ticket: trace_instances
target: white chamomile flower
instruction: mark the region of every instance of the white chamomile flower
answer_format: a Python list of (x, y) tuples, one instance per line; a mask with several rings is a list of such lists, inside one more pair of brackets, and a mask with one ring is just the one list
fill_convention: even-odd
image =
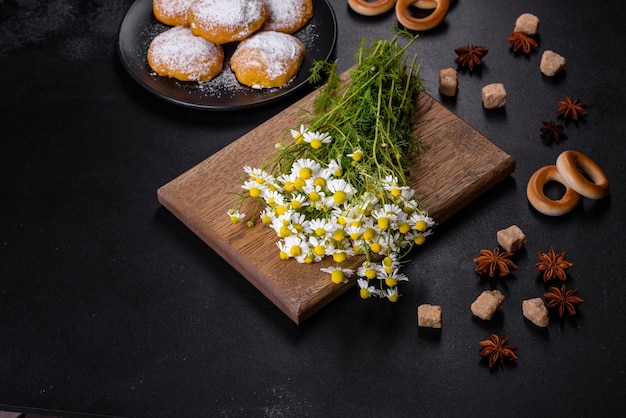
[(322, 237), (313, 236), (309, 236), (308, 239), (309, 246), (312, 248), (312, 252), (321, 260), (324, 256), (332, 254), (334, 248), (326, 238)]
[(285, 249), (287, 254), (291, 257), (295, 258), (298, 262), (303, 263), (307, 254), (309, 251), (309, 247), (307, 241), (302, 239), (302, 237), (295, 235), (290, 235), (284, 239)]
[(266, 225), (272, 224), (271, 223), (275, 217), (275, 215), (269, 208), (265, 208), (260, 214), (260, 218), (262, 223)]
[(434, 220), (430, 217), (420, 213), (414, 213), (410, 219), (415, 225), (415, 229), (419, 232), (424, 232), (428, 229), (434, 227)]
[(384, 269), (381, 269), (381, 273), (378, 278), (385, 281), (386, 286), (393, 287), (397, 286), (399, 281), (408, 281), (408, 277), (404, 274), (399, 272), (399, 269), (395, 268), (391, 273), (386, 273)]
[(299, 210), (306, 206), (310, 205), (309, 204), (307, 196), (303, 194), (292, 194), (291, 199), (289, 202), (290, 207), (295, 210)]
[(331, 266), (332, 267), (323, 268), (319, 269), (322, 271), (331, 274), (331, 279), (333, 283), (338, 284), (347, 283), (349, 278), (353, 274), (353, 270), (336, 266), (335, 267)]
[(313, 175), (318, 173), (321, 169), (321, 165), (314, 160), (306, 158), (301, 158), (294, 162), (291, 168), (291, 173), (297, 175), (297, 176), (306, 180), (310, 179)]
[(326, 205), (329, 207), (334, 207), (338, 205), (342, 205), (347, 202), (351, 200), (355, 192), (351, 185), (347, 181), (343, 179), (334, 179), (329, 182), (327, 186), (328, 190), (333, 194), (326, 199)]
[(343, 175), (343, 168), (340, 161), (335, 159), (334, 159), (329, 162), (328, 167), (328, 168), (334, 177), (339, 177)]
[(379, 274), (380, 265), (374, 262), (364, 261), (357, 271), (357, 275), (365, 278), (369, 280), (375, 279)]
[(356, 162), (360, 162), (364, 157), (364, 153), (359, 147), (358, 149), (353, 152), (354, 153), (347, 154), (347, 157), (352, 158), (352, 160)]
[(292, 136), (292, 137), (297, 144), (300, 144), (304, 142), (305, 132), (306, 134), (307, 130), (303, 124), (301, 124), (299, 129), (298, 130), (294, 129), (291, 129), (290, 132)]
[(313, 234), (318, 237), (328, 237), (331, 232), (333, 228), (332, 224), (328, 222), (325, 218), (315, 218), (309, 221), (309, 227)]
[(251, 180), (255, 181), (260, 184), (271, 183), (275, 182), (275, 178), (263, 169), (250, 167), (245, 165), (244, 170), (248, 175)]
[(398, 298), (401, 296), (397, 287), (387, 289), (382, 292), (382, 295), (387, 298), (390, 302), (397, 302)]
[(266, 190), (268, 190), (267, 186), (254, 180), (246, 180), (241, 187), (249, 192), (250, 197), (254, 198), (258, 198), (262, 196)]
[(350, 248), (335, 248), (332, 252), (332, 256), (334, 261), (338, 263), (344, 262), (347, 258), (355, 256), (354, 255), (354, 251)]
[(284, 205), (284, 198), (283, 194), (279, 193), (278, 191), (266, 189), (264, 192), (263, 197), (265, 202), (268, 206), (273, 207)]
[(241, 213), (237, 210), (233, 209), (228, 209), (227, 214), (229, 217), (232, 224), (235, 224), (239, 222), (245, 217), (245, 213)]
[(304, 142), (309, 143), (313, 149), (317, 149), (321, 148), (325, 144), (330, 143), (332, 139), (328, 133), (314, 132), (308, 131), (304, 133)]
[(371, 297), (372, 296), (379, 296), (381, 291), (377, 290), (374, 286), (369, 285), (368, 281), (364, 279), (357, 279), (357, 283), (359, 287), (359, 293), (361, 298), (363, 299), (367, 299)]

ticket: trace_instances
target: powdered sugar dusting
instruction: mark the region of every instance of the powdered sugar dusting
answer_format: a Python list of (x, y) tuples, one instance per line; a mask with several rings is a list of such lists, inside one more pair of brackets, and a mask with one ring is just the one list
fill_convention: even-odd
[[(236, 45), (225, 45), (224, 50), (225, 54), (223, 68), (221, 73), (209, 81), (203, 83), (191, 82), (184, 82), (174, 79), (169, 79), (169, 82), (174, 84), (184, 91), (188, 91), (190, 95), (196, 96), (201, 95), (208, 98), (231, 99), (247, 94), (251, 91), (250, 87), (243, 85), (237, 80), (228, 63), (230, 55), (229, 50)], [(320, 29), (316, 24), (315, 20), (311, 20), (302, 28), (292, 35), (299, 39), (305, 46), (307, 55), (311, 51), (319, 51), (319, 47), (316, 46), (317, 40), (320, 36)], [(144, 60), (152, 39), (171, 28), (157, 21), (155, 21), (143, 29), (140, 38), (142, 41), (137, 50), (138, 55)], [(285, 88), (285, 86), (268, 88), (263, 90), (263, 94), (272, 94)], [(150, 76), (157, 78), (161, 77), (155, 71), (150, 71)]]
[(168, 19), (173, 19), (177, 18), (181, 16), (186, 16), (189, 9), (191, 5), (195, 0), (154, 0), (153, 7), (159, 10), (161, 15), (162, 16)]
[(233, 31), (244, 26), (247, 30), (248, 23), (259, 20), (263, 15), (265, 10), (263, 0), (197, 0), (191, 6), (190, 11), (198, 25), (208, 29), (221, 28), (228, 28), (229, 31)]
[(284, 27), (291, 26), (293, 21), (299, 21), (305, 13), (306, 9), (305, 5), (308, 0), (265, 0), (268, 13), (268, 19), (263, 29), (274, 31)]
[[(278, 32), (267, 31), (257, 33), (239, 44), (238, 50), (251, 49), (258, 50), (262, 61), (262, 66), (265, 72), (270, 79), (275, 79), (286, 73), (288, 69), (299, 56), (301, 54), (304, 47), (296, 38), (290, 35)], [(249, 65), (259, 64), (251, 60)]]
[(186, 76), (191, 80), (201, 80), (206, 77), (206, 74), (213, 72), (213, 68), (218, 64), (221, 70), (221, 63), (223, 60), (223, 52), (220, 47), (192, 34), (189, 28), (181, 26), (177, 26), (170, 29), (158, 35), (152, 42), (149, 51), (152, 63), (158, 68), (165, 68), (170, 69), (170, 75), (175, 71)]

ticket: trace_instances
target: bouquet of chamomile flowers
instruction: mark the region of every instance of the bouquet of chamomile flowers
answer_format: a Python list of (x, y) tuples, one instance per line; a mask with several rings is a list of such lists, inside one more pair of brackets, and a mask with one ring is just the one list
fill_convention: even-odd
[[(357, 56), (357, 64), (350, 72), (350, 83), (341, 83), (336, 72), (336, 63), (317, 62), (310, 77), (316, 81), (325, 73), (329, 80), (319, 91), (311, 113), (305, 123), (285, 134), (286, 140), (277, 144), (277, 156), (262, 167), (244, 167), (245, 177), (237, 205), (228, 211), (231, 222), (237, 223), (246, 217), (240, 210), (244, 201), (251, 198), (257, 200), (259, 211), (246, 223), (251, 226), (256, 218), (276, 232), (278, 256), (286, 260), (293, 259), (300, 263), (333, 262), (319, 269), (337, 284), (346, 283), (349, 277), (356, 273), (360, 296), (365, 299), (375, 296), (394, 302), (399, 298), (398, 282), (409, 280), (400, 270), (403, 257), (416, 245), (421, 245), (432, 232), (434, 222), (420, 205), (415, 192), (406, 182), (408, 160), (424, 150), (418, 137), (412, 133), (410, 121), (416, 96), (424, 88), (414, 59), (408, 66), (403, 54), (416, 38), (407, 32), (400, 31), (391, 41), (376, 40), (368, 46), (363, 42)], [(344, 267), (344, 260), (359, 255), (364, 260), (356, 271)], [(400, 35), (409, 36), (409, 42), (402, 47), (398, 42)]]

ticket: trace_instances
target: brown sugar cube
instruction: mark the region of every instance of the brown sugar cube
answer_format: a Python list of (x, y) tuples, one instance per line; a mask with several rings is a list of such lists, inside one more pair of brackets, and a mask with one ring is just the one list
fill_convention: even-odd
[(566, 62), (565, 58), (558, 54), (550, 50), (546, 50), (542, 55), (540, 66), (540, 71), (545, 75), (550, 77), (555, 75), (564, 69)]
[(436, 305), (427, 304), (423, 304), (418, 306), (417, 312), (418, 316), (418, 326), (421, 327), (438, 328), (442, 328), (442, 317), (441, 315), (442, 311), (440, 306)]
[(507, 96), (505, 88), (502, 83), (493, 83), (487, 85), (482, 88), (482, 98), (483, 104), (486, 109), (491, 109), (503, 107), (505, 105)]
[(496, 311), (505, 300), (505, 296), (498, 290), (483, 291), (471, 305), (471, 310), (473, 314), (481, 319), (486, 320), (492, 319)]
[(497, 241), (499, 244), (505, 251), (513, 253), (517, 251), (523, 247), (527, 242), (526, 236), (520, 228), (515, 225), (513, 225), (507, 228), (497, 231)]
[(445, 96), (452, 97), (456, 95), (458, 88), (458, 82), (457, 71), (453, 68), (447, 68), (439, 71), (439, 90), (441, 94)]
[(523, 316), (529, 320), (534, 324), (539, 327), (544, 327), (548, 326), (549, 322), (549, 315), (548, 310), (543, 301), (540, 297), (526, 300), (522, 301), (522, 308)]
[(528, 35), (535, 35), (538, 33), (539, 21), (538, 17), (532, 14), (528, 13), (524, 13), (518, 17), (515, 23), (514, 32), (521, 32)]

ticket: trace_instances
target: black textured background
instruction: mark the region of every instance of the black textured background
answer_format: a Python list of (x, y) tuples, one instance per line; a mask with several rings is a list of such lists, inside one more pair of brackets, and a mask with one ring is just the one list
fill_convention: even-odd
[[(626, 289), (624, 278), (624, 206), (625, 60), (620, 44), (626, 14), (622, 2), (570, 0), (455, 0), (443, 26), (422, 35), (414, 47), (431, 94), (518, 160), (514, 174), (439, 228), (405, 270), (410, 279), (398, 304), (363, 302), (351, 291), (298, 327), (156, 201), (156, 189), (285, 108), (307, 91), (267, 107), (237, 112), (205, 112), (176, 107), (149, 94), (131, 79), (117, 58), (117, 30), (132, 0), (82, 1), (1, 0), (0, 5), (0, 385), (0, 408), (73, 416), (335, 416), (624, 416), (625, 359), (623, 354)], [(585, 152), (599, 163), (611, 180), (611, 197), (595, 203), (586, 199), (576, 211), (559, 219), (542, 216), (527, 205), (525, 183), (537, 168), (551, 163), (566, 148)], [(544, 284), (533, 267), (539, 251), (564, 250), (572, 263), (569, 282), (585, 300), (576, 318), (554, 319), (547, 329), (536, 329), (521, 317), (521, 300), (543, 294)], [(472, 260), (481, 249), (496, 246), (496, 230), (517, 223), (528, 235), (527, 247), (514, 257), (519, 268), (510, 278), (490, 281), (477, 277)], [(345, 1), (330, 0), (338, 18), (338, 67), (348, 69), (361, 38), (392, 37), (395, 14), (365, 19), (349, 11)], [(443, 100), (437, 92), (438, 69), (454, 66), (454, 47), (474, 43), (490, 48), (481, 72), (459, 74), (460, 89), (457, 98)], [(567, 95), (587, 103), (589, 115), (578, 124), (564, 124), (569, 138), (559, 145), (543, 146), (538, 132), (540, 122), (556, 118), (556, 102)], [(478, 342), (493, 332), (507, 335), (518, 348), (519, 361), (513, 366), (491, 370), (478, 358)], [(527, 11), (541, 18), (539, 50), (527, 57), (513, 54), (506, 40), (517, 17)], [(473, 318), (468, 306), (482, 290), (497, 287), (508, 297), (495, 319), (486, 324)], [(416, 306), (432, 302), (443, 306), (444, 327), (439, 334), (416, 328)], [(509, 97), (505, 109), (484, 111), (480, 97), (480, 87), (491, 82), (504, 82)], [(548, 79), (539, 72), (540, 54), (548, 48), (567, 58), (566, 72)]]

